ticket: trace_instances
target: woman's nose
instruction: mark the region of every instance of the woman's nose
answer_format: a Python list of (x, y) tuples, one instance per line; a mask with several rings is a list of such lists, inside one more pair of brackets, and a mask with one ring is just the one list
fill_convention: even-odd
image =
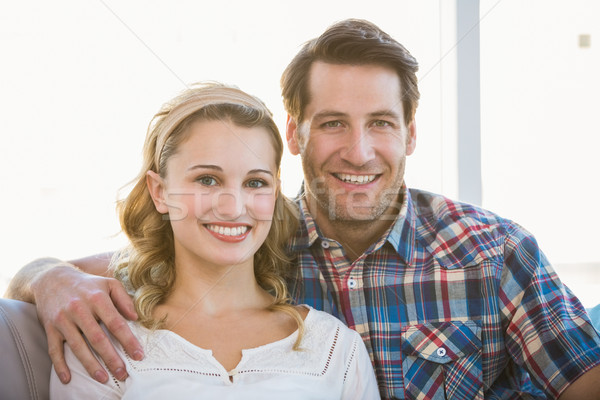
[(223, 190), (216, 196), (216, 204), (213, 205), (213, 209), (217, 218), (224, 220), (234, 220), (240, 216), (245, 212), (245, 203), (243, 194), (235, 190)]

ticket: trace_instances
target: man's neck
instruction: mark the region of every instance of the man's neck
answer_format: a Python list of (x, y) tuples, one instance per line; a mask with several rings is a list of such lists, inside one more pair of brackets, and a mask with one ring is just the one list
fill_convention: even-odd
[(326, 211), (318, 209), (314, 211), (309, 210), (321, 232), (327, 238), (335, 240), (341, 244), (347, 256), (352, 263), (357, 259), (373, 244), (379, 240), (382, 236), (394, 222), (396, 218), (382, 218), (374, 220), (342, 220), (338, 219), (334, 220), (329, 219)]

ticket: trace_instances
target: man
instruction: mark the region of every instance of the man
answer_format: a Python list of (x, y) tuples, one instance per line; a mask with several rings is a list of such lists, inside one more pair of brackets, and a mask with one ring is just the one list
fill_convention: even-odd
[[(416, 77), (417, 63), (403, 46), (367, 21), (349, 20), (335, 24), (319, 37), (307, 43), (284, 72), (281, 82), (288, 117), (286, 134), (290, 152), (301, 155), (306, 181), (298, 199), (300, 226), (289, 246), (298, 268), (288, 284), (298, 301), (332, 313), (361, 334), (374, 361), (382, 398), (580, 398), (600, 398), (600, 340), (578, 300), (561, 284), (531, 235), (512, 222), (481, 209), (426, 192), (407, 189), (404, 180), (405, 157), (414, 151), (416, 143), (415, 112), (419, 96)], [(114, 280), (86, 275), (67, 264), (45, 260), (29, 265), (11, 284), (12, 296), (36, 302), (48, 335), (51, 358), (62, 381), (70, 379), (61, 351), (65, 339), (93, 377), (103, 382), (109, 377), (87, 347), (80, 329), (117, 379), (126, 378), (125, 368), (96, 322), (101, 319), (134, 359), (143, 356), (112, 302), (125, 318), (136, 318), (129, 297)], [(107, 258), (79, 260), (76, 264), (85, 271), (107, 276)]]

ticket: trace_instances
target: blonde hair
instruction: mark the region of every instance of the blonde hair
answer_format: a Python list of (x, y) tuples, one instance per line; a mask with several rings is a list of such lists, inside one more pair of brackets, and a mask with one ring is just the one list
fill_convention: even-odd
[[(164, 177), (166, 173), (167, 162), (177, 151), (180, 144), (187, 139), (190, 124), (199, 121), (225, 120), (243, 127), (263, 127), (270, 135), (276, 156), (277, 178), (283, 152), (283, 143), (271, 113), (261, 100), (242, 91), (238, 88), (217, 83), (201, 83), (192, 86), (164, 105), (154, 117), (149, 126), (143, 149), (143, 164), (138, 176), (131, 182), (135, 184), (129, 195), (117, 204), (121, 227), (130, 240), (130, 246), (118, 254), (113, 264), (115, 276), (123, 282), (133, 294), (135, 307), (141, 324), (152, 329), (164, 327), (164, 321), (153, 318), (153, 309), (163, 302), (172, 291), (176, 276), (174, 261), (174, 239), (170, 221), (156, 210), (146, 184), (147, 171), (153, 171)], [(297, 212), (293, 203), (283, 195), (278, 186), (272, 225), (265, 241), (254, 255), (254, 271), (258, 284), (274, 296), (274, 300), (268, 309), (285, 312), (297, 322), (299, 334), (293, 349), (298, 349), (304, 327), (302, 316), (292, 305), (285, 278), (290, 263), (284, 249), (290, 236), (297, 228)]]

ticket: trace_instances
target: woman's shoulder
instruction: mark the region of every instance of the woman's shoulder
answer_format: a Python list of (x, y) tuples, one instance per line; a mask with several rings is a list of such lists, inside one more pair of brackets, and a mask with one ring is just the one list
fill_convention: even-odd
[(322, 342), (325, 338), (329, 339), (332, 343), (361, 341), (362, 340), (358, 332), (346, 326), (341, 320), (326, 312), (318, 310), (306, 305), (302, 305), (308, 310), (305, 320), (305, 335), (312, 338), (317, 341)]
[(326, 312), (315, 309), (308, 305), (303, 305), (299, 306), (304, 308), (306, 313), (305, 322), (309, 322), (313, 324), (324, 324), (340, 326), (346, 330), (355, 332), (346, 326), (341, 320), (330, 314)]
[(144, 358), (140, 361), (136, 361), (129, 357), (122, 346), (114, 336), (110, 335), (111, 339), (117, 350), (128, 362), (134, 369), (159, 365), (172, 364), (183, 365), (191, 363), (207, 367), (211, 366), (211, 362), (207, 361), (210, 357), (211, 351), (194, 346), (178, 335), (168, 330), (158, 329), (150, 329), (135, 321), (128, 321), (127, 323), (133, 334), (143, 347), (144, 351)]

